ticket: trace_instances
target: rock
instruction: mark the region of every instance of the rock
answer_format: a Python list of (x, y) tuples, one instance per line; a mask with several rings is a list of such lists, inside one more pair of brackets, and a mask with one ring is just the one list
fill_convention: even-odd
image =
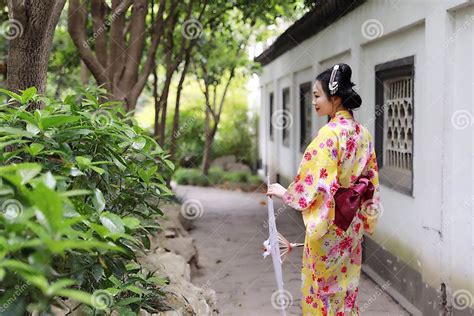
[(176, 238), (164, 238), (162, 241), (161, 246), (167, 250), (175, 253), (184, 257), (185, 260), (188, 264), (194, 256), (196, 256), (197, 252), (196, 248), (194, 244), (194, 238), (190, 237), (178, 237)]
[(200, 315), (202, 316), (213, 315), (216, 310), (217, 302), (215, 291), (205, 285), (202, 287), (198, 287), (189, 282), (182, 280), (183, 281), (169, 284), (163, 289), (168, 293), (175, 295), (177, 301), (173, 301), (170, 297), (167, 297), (167, 303), (172, 302), (171, 306), (173, 306), (176, 311), (181, 313), (180, 315)]
[(246, 172), (251, 173), (251, 171), (250, 167), (244, 164), (237, 162), (238, 163), (234, 163), (228, 164), (226, 169), (225, 170), (225, 171), (238, 172)]
[(222, 156), (217, 158), (211, 163), (211, 167), (219, 167), (225, 170), (227, 169), (227, 165), (230, 164), (235, 163), (236, 161), (236, 157), (233, 155), (229, 155), (225, 156)]
[(251, 168), (248, 166), (240, 162), (237, 162), (235, 156), (231, 155), (227, 155), (229, 156), (224, 156), (216, 158), (211, 164), (211, 167), (219, 167), (225, 171), (229, 171), (236, 172), (238, 171), (247, 172), (251, 173)]
[(157, 248), (154, 253), (147, 254), (147, 256), (138, 258), (138, 261), (150, 271), (156, 271), (157, 276), (162, 277), (169, 277), (170, 281), (177, 280), (182, 277), (185, 281), (190, 281), (190, 267), (183, 257), (174, 253), (165, 251), (165, 249), (161, 248)]
[(163, 230), (166, 230), (168, 234), (173, 231), (177, 236), (188, 236), (189, 234), (182, 224), (181, 220), (182, 216), (181, 213), (182, 205), (175, 203), (169, 203), (160, 207), (164, 210), (165, 216), (157, 218), (157, 220)]
[(177, 204), (167, 204), (162, 207), (166, 216), (158, 219), (161, 229), (159, 233), (150, 238), (150, 252), (145, 256), (139, 258), (138, 261), (148, 270), (154, 272), (156, 276), (169, 279), (169, 284), (161, 288), (166, 294), (165, 300), (170, 310), (162, 311), (157, 314), (151, 314), (142, 309), (139, 315), (148, 316), (158, 316), (207, 315), (214, 315), (217, 311), (217, 300), (215, 291), (210, 288), (208, 283), (201, 287), (197, 287), (190, 282), (191, 278), (191, 272), (190, 263), (194, 264), (198, 267), (197, 261), (198, 255), (197, 250), (194, 244), (194, 240), (184, 228), (180, 220), (181, 209), (181, 205)]

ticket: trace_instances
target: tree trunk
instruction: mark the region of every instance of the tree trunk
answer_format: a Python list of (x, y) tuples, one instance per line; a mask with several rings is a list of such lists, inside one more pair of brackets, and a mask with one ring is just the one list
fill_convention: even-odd
[(185, 61), (183, 68), (177, 88), (176, 101), (172, 133), (170, 139), (170, 158), (173, 159), (176, 152), (178, 138), (179, 136), (178, 132), (179, 126), (179, 117), (180, 101), (181, 93), (183, 86), (185, 78), (190, 61), (191, 54), (191, 50), (190, 48), (186, 54)]
[(158, 80), (157, 67), (156, 65), (153, 71), (153, 96), (155, 112), (154, 119), (154, 133), (155, 139), (159, 132), (159, 122), (160, 104), (158, 94)]
[(206, 108), (205, 117), (205, 125), (204, 123), (205, 132), (204, 130), (205, 136), (205, 141), (203, 157), (201, 168), (202, 172), (204, 175), (208, 175), (208, 170), (210, 166), (210, 161), (212, 142), (210, 128), (210, 112), (209, 103)]
[[(211, 107), (210, 100), (210, 86), (205, 83), (206, 114), (205, 119), (205, 145), (203, 159), (201, 168), (204, 175), (208, 175), (208, 170), (210, 166), (210, 158), (212, 150), (212, 146), (218, 127), (226, 95), (231, 82), (235, 74), (235, 67), (230, 70), (230, 75), (226, 84), (222, 95), (219, 104), (219, 108), (216, 114), (217, 101), (216, 103), (217, 95), (217, 86), (213, 86), (213, 103)], [(214, 123), (211, 130), (210, 123), (210, 115), (211, 113)]]
[(6, 80), (7, 76), (7, 62), (4, 60), (0, 60), (0, 75), (3, 75), (4, 80)]
[[(7, 89), (17, 92), (35, 85), (38, 93), (44, 94), (46, 90), (46, 82), (49, 56), (52, 44), (53, 35), (66, 0), (21, 1), (10, 0), (8, 4), (9, 13), (10, 17), (8, 37), (10, 38), (10, 43), (7, 64)], [(31, 105), (30, 109), (41, 108), (40, 104)]]
[(81, 60), (80, 63), (80, 78), (83, 85), (87, 86), (89, 83), (89, 71), (83, 60)]

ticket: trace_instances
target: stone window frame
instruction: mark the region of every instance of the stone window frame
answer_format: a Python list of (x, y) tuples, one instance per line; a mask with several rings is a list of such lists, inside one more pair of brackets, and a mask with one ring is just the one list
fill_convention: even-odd
[[(306, 82), (299, 85), (299, 90), (300, 96), (299, 94), (300, 117), (300, 137), (299, 141), (300, 151), (302, 154), (311, 141), (312, 133), (312, 105), (311, 107), (312, 99), (312, 82)], [(310, 101), (309, 105), (305, 102), (308, 92), (309, 94)], [(308, 107), (309, 111), (307, 113)], [(309, 126), (307, 124), (309, 121)]]
[[(381, 183), (390, 187), (397, 191), (413, 197), (413, 184), (414, 130), (414, 120), (415, 116), (414, 105), (414, 96), (415, 92), (414, 87), (415, 74), (414, 63), (414, 56), (411, 56), (380, 64), (375, 66), (375, 148), (377, 156), (377, 161), (379, 169), (379, 179)], [(389, 85), (398, 78), (401, 79), (405, 77), (410, 77), (409, 84), (402, 87), (402, 91), (407, 93), (411, 92), (410, 100), (403, 101), (406, 106), (402, 106), (408, 108), (411, 102), (411, 122), (406, 123), (411, 129), (411, 140), (408, 128), (404, 130), (406, 135), (405, 140), (405, 146), (408, 142), (410, 148), (406, 147), (407, 153), (398, 153), (397, 156), (403, 164), (398, 163), (406, 168), (401, 168), (391, 165), (383, 165), (387, 162), (388, 156), (385, 151), (388, 134), (386, 129), (387, 125), (387, 118), (389, 107), (387, 100), (387, 90)], [(410, 115), (405, 111), (405, 115)]]
[[(283, 121), (283, 125), (281, 129), (282, 131), (282, 145), (286, 147), (290, 147), (290, 130), (291, 124), (287, 124), (288, 117), (290, 114), (290, 108), (291, 98), (290, 89), (291, 88), (287, 87), (283, 89), (282, 90), (282, 111), (281, 118)], [(287, 100), (285, 100), (285, 94), (287, 94)]]

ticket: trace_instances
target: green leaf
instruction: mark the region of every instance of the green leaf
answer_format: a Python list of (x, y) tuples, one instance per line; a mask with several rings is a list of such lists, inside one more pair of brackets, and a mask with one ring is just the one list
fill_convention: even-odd
[(120, 288), (122, 287), (122, 282), (113, 275), (112, 274), (109, 278), (110, 281), (116, 286)]
[(135, 293), (140, 295), (145, 294), (145, 291), (142, 289), (134, 285), (127, 285), (126, 288), (128, 290)]
[(149, 278), (148, 277), (147, 281), (159, 286), (162, 286), (168, 284), (168, 281), (165, 279), (154, 276)]
[(101, 190), (96, 188), (94, 191), (94, 195), (92, 199), (92, 201), (96, 210), (100, 212), (102, 212), (105, 208), (105, 199)]
[(104, 274), (104, 270), (102, 266), (98, 264), (97, 264), (92, 267), (92, 271), (91, 271), (94, 278), (96, 282), (100, 281), (100, 280)]
[(62, 192), (59, 194), (63, 197), (70, 197), (77, 196), (88, 195), (92, 193), (93, 192), (89, 190), (79, 189), (77, 190), (72, 190), (64, 192)]
[(135, 229), (140, 226), (140, 222), (137, 218), (133, 217), (123, 217), (122, 220), (124, 224), (127, 228), (134, 229)]
[(28, 138), (30, 138), (34, 136), (35, 135), (31, 133), (22, 129), (10, 127), (0, 127), (0, 133), (4, 133), (4, 134), (20, 136)]
[(74, 280), (70, 279), (61, 279), (49, 285), (47, 292), (48, 297), (49, 296), (52, 296), (56, 294), (59, 291), (67, 287), (75, 284), (76, 283)]
[(11, 91), (4, 89), (0, 88), (0, 92), (1, 92), (8, 95), (9, 96), (19, 102), (23, 101), (22, 100), (22, 97), (19, 95)]
[(76, 159), (76, 160), (80, 167), (87, 167), (91, 166), (91, 160), (89, 158), (81, 156), (77, 156)]
[(50, 171), (48, 171), (43, 177), (43, 183), (49, 188), (53, 190), (56, 188), (56, 180)]
[(22, 165), (24, 166), (20, 168), (19, 167), (18, 172), (21, 177), (21, 184), (23, 184), (23, 185), (27, 183), (42, 171), (40, 170), (42, 169), (40, 165)]
[(70, 175), (74, 177), (81, 176), (79, 175), (84, 175), (84, 173), (78, 169), (74, 167), (73, 166), (70, 170)]
[(164, 162), (170, 170), (174, 170), (175, 168), (175, 167), (172, 161), (165, 159), (163, 160)]
[(41, 152), (45, 147), (44, 145), (37, 143), (32, 143), (29, 147), (29, 151), (32, 156), (35, 156)]
[(144, 300), (143, 298), (139, 297), (130, 297), (125, 299), (124, 299), (118, 302), (117, 303), (118, 306), (126, 306)]
[(136, 139), (135, 139), (133, 143), (132, 142), (132, 147), (137, 150), (139, 150), (143, 149), (146, 144), (146, 139), (144, 137), (140, 137)]
[(21, 186), (27, 183), (32, 179), (40, 172), (42, 168), (40, 164), (32, 163), (22, 163), (20, 164), (16, 164), (4, 166), (0, 167), (0, 175), (1, 175), (13, 183), (17, 186)]
[(100, 215), (100, 221), (110, 232), (115, 233), (124, 233), (125, 231), (124, 224), (122, 220), (118, 215), (108, 212), (105, 212)]
[(13, 194), (14, 192), (13, 188), (9, 187), (0, 187), (0, 196), (2, 195), (6, 195)]
[(22, 104), (26, 104), (31, 101), (32, 98), (37, 94), (37, 90), (35, 86), (33, 86), (27, 89), (22, 92), (21, 101)]
[(53, 241), (47, 241), (46, 244), (53, 253), (57, 253), (61, 254), (67, 250), (69, 251), (73, 249), (80, 250), (78, 249), (87, 250), (94, 249), (94, 248), (107, 250), (118, 251), (123, 253), (124, 251), (123, 249), (115, 245), (110, 245), (110, 244), (94, 240), (55, 240)]
[(52, 127), (58, 127), (68, 123), (71, 123), (80, 120), (80, 116), (68, 115), (53, 115), (41, 119), (39, 122), (39, 127), (43, 129), (48, 129)]
[(95, 171), (101, 175), (106, 171), (102, 168), (94, 166), (90, 165), (92, 166), (89, 166), (89, 168)]
[(37, 273), (37, 270), (36, 270), (32, 267), (20, 261), (11, 259), (9, 259), (0, 262), (0, 267), (6, 268), (17, 272), (28, 273), (33, 274)]
[(33, 191), (28, 194), (31, 203), (36, 206), (37, 210), (36, 209), (37, 216), (44, 216), (47, 222), (50, 229), (54, 232), (58, 231), (61, 228), (63, 219), (63, 207), (61, 198), (59, 194), (49, 188), (43, 183), (39, 183)]
[(32, 134), (32, 135), (36, 135), (41, 131), (36, 125), (29, 123), (26, 126), (27, 133), (28, 132)]
[(93, 298), (91, 294), (81, 291), (70, 289), (62, 289), (56, 292), (57, 295), (64, 296), (76, 301), (92, 306), (93, 306)]

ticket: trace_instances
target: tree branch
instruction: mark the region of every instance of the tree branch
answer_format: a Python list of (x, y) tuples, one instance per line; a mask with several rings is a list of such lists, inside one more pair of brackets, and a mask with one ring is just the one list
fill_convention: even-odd
[(107, 50), (106, 35), (105, 20), (107, 13), (107, 6), (103, 0), (92, 0), (91, 12), (93, 24), (93, 32), (95, 40), (95, 50), (97, 58), (103, 67), (107, 67)]
[(146, 17), (148, 9), (147, 2), (146, 0), (136, 0), (133, 6), (130, 24), (130, 38), (128, 47), (125, 50), (125, 60), (124, 69), (119, 78), (118, 84), (120, 85), (120, 89), (124, 91), (129, 91), (133, 86), (137, 79), (144, 48), (145, 44), (146, 28)]
[(108, 83), (107, 77), (103, 68), (90, 48), (86, 35), (86, 24), (87, 14), (88, 14), (86, 5), (81, 3), (80, 0), (69, 0), (68, 19), (68, 29), (71, 37), (78, 50), (80, 56), (89, 69), (99, 85)]
[[(150, 74), (154, 64), (155, 56), (158, 45), (159, 44), (164, 31), (164, 12), (166, 4), (166, 0), (160, 0), (159, 11), (158, 9), (157, 20), (154, 26), (154, 30), (151, 43), (142, 72), (137, 81), (133, 87), (130, 93), (130, 97), (132, 100), (136, 100), (143, 89), (147, 81), (149, 74)], [(171, 4), (170, 12), (173, 12), (177, 4), (178, 0), (174, 0)], [(170, 17), (168, 15), (167, 19)]]

